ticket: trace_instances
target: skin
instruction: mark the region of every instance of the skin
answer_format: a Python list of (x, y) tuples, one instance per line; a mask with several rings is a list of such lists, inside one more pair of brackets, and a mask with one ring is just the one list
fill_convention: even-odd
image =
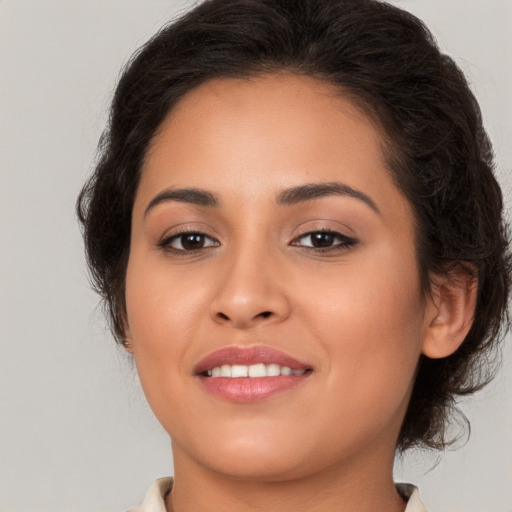
[[(404, 511), (405, 505), (394, 489), (392, 469), (396, 441), (412, 388), (417, 362), (422, 350), (440, 358), (454, 350), (469, 327), (470, 287), (456, 301), (452, 292), (444, 294), (442, 282), (435, 290), (436, 301), (422, 295), (415, 253), (413, 219), (409, 203), (395, 187), (383, 157), (381, 132), (350, 100), (338, 94), (331, 86), (310, 78), (281, 74), (249, 79), (215, 79), (191, 91), (176, 106), (159, 129), (146, 158), (133, 209), (131, 246), (126, 278), (126, 327), (128, 350), (133, 352), (143, 389), (155, 414), (172, 438), (175, 484), (166, 507), (176, 512), (216, 510), (229, 511)], [(225, 346), (268, 345), (312, 366), (313, 373), (296, 387), (253, 404), (236, 403), (208, 394), (193, 371), (203, 357)], [(284, 205), (275, 199), (289, 187), (336, 182), (362, 193), (373, 203), (345, 194), (332, 194)], [(153, 201), (163, 191), (194, 187), (215, 195), (220, 203), (213, 207), (170, 199)], [(206, 234), (204, 249), (183, 251), (179, 231), (183, 229)], [(339, 234), (324, 252), (312, 247), (310, 233), (328, 229)]]

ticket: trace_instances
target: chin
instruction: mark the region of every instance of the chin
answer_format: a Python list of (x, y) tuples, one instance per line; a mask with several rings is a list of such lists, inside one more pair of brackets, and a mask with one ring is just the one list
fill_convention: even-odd
[[(260, 431), (257, 435), (253, 432), (242, 436), (232, 436), (222, 439), (211, 437), (211, 442), (207, 445), (195, 446), (194, 450), (188, 452), (189, 457), (195, 460), (195, 464), (223, 476), (242, 481), (283, 481), (301, 477), (305, 475), (304, 469), (310, 469), (308, 460), (312, 459), (313, 454), (309, 454), (297, 449), (297, 442), (285, 442), (278, 436), (262, 436)], [(292, 441), (289, 435), (287, 441)]]
[(298, 463), (294, 460), (287, 459), (282, 454), (279, 456), (273, 454), (268, 456), (260, 456), (248, 461), (248, 457), (244, 458), (227, 458), (221, 462), (216, 461), (209, 467), (215, 472), (229, 478), (241, 481), (266, 482), (279, 482), (301, 478), (311, 471), (304, 471), (304, 463)]

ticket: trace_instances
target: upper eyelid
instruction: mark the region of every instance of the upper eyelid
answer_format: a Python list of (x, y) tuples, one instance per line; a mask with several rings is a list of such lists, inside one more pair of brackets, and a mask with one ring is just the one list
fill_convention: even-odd
[(293, 238), (292, 242), (299, 240), (302, 238), (312, 235), (316, 233), (324, 233), (331, 234), (340, 238), (346, 241), (357, 242), (357, 240), (352, 236), (347, 235), (339, 231), (331, 229), (315, 229), (309, 230), (303, 233), (298, 235)]
[(309, 229), (298, 235), (296, 236), (298, 237), (305, 236), (316, 233), (328, 233), (345, 237), (350, 237), (342, 232), (335, 229), (329, 228), (315, 228), (313, 229)]
[(220, 241), (215, 237), (208, 233), (204, 231), (196, 229), (185, 229), (187, 228), (176, 231), (170, 234), (165, 234), (157, 243), (158, 247), (163, 247), (167, 245), (172, 241), (180, 237), (181, 236), (185, 236), (189, 234), (197, 234), (208, 238), (213, 241), (218, 245), (220, 245)]
[[(214, 242), (219, 246), (223, 243), (218, 236), (211, 234), (210, 230), (204, 227), (188, 226), (182, 226), (169, 230), (158, 240), (157, 245), (162, 246), (169, 244), (173, 240), (187, 234), (198, 234), (206, 237)], [(338, 237), (347, 242), (358, 243), (358, 239), (353, 235), (346, 234), (341, 230), (326, 226), (320, 226), (316, 227), (311, 227), (293, 236), (289, 243), (291, 245), (303, 238), (316, 233), (328, 233)], [(353, 231), (347, 226), (343, 226), (348, 230)]]
[(351, 225), (346, 223), (341, 219), (334, 218), (330, 215), (325, 216), (321, 215), (316, 218), (312, 218), (309, 220), (301, 220), (293, 226), (292, 232), (296, 236), (300, 236), (300, 234), (305, 234), (313, 232), (324, 231), (338, 233), (343, 236), (352, 237), (356, 236), (356, 232)]
[(204, 235), (213, 239), (216, 239), (216, 236), (211, 233), (211, 230), (203, 226), (187, 225), (189, 224), (183, 223), (167, 229), (161, 237), (162, 240), (170, 238), (184, 234), (199, 234)]
[(213, 236), (205, 232), (200, 231), (196, 230), (184, 230), (182, 231), (178, 231), (172, 234), (163, 237), (164, 241), (166, 238), (167, 240), (172, 239), (179, 238), (180, 236), (193, 235), (198, 235), (203, 236), (217, 242), (219, 241)]
[(316, 223), (316, 225), (310, 225), (313, 224), (309, 222), (303, 223), (292, 231), (294, 232), (293, 238), (296, 239), (313, 233), (324, 232), (338, 235), (345, 238), (356, 238), (356, 235), (353, 229), (346, 225), (336, 222), (336, 226), (328, 225), (333, 223), (329, 221), (322, 220), (320, 223)]

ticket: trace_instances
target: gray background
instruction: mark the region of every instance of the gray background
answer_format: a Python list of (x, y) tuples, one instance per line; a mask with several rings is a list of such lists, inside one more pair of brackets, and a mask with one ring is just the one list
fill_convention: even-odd
[[(173, 472), (168, 439), (149, 412), (128, 359), (115, 347), (87, 281), (80, 238), (73, 210), (75, 198), (92, 165), (96, 143), (105, 123), (105, 112), (122, 63), (167, 20), (191, 3), (171, 0), (88, 0), (0, 0), (0, 473), (0, 512), (50, 512), (121, 511), (138, 502), (152, 479)], [(470, 442), (458, 452), (449, 452), (441, 459), (418, 452), (397, 468), (397, 477), (419, 484), (425, 501), (434, 512), (512, 512), (512, 352), (508, 343), (502, 374), (486, 391), (462, 404), (474, 427)], [(509, 207), (512, 200), (512, 129), (512, 0), (395, 0), (397, 4), (419, 15), (436, 34), (441, 45), (466, 71), (483, 108), (487, 128), (495, 144), (499, 173)]]

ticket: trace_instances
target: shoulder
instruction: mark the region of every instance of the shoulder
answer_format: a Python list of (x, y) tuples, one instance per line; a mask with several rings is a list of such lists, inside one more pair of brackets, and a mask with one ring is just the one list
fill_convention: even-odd
[(413, 485), (405, 483), (396, 483), (396, 487), (399, 493), (407, 503), (407, 506), (404, 512), (428, 512), (425, 507), (421, 501), (418, 488)]
[(167, 477), (163, 478), (159, 478), (152, 483), (147, 492), (141, 505), (130, 509), (128, 512), (166, 512), (165, 501), (165, 497), (170, 491), (172, 489), (173, 481), (173, 477)]

